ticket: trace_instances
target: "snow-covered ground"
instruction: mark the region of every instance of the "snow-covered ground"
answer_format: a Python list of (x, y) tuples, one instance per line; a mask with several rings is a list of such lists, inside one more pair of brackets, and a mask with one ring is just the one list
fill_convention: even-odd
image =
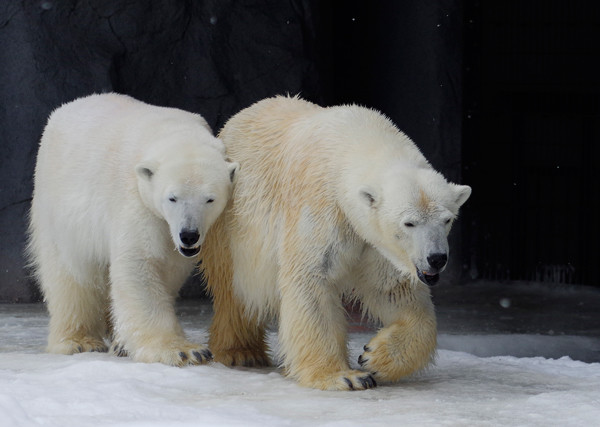
[[(180, 368), (154, 364), (143, 364), (105, 354), (89, 353), (71, 356), (51, 355), (43, 352), (46, 338), (48, 318), (42, 305), (0, 305), (0, 426), (214, 426), (229, 425), (252, 426), (494, 426), (600, 426), (600, 344), (598, 336), (578, 332), (566, 334), (509, 333), (502, 328), (481, 330), (482, 314), (467, 308), (459, 310), (450, 303), (439, 308), (440, 337), (437, 363), (427, 371), (394, 385), (381, 385), (373, 390), (348, 392), (327, 392), (303, 388), (281, 376), (277, 369), (260, 369), (228, 368), (218, 364)], [(204, 342), (211, 313), (209, 304), (195, 301), (181, 304), (179, 310), (186, 331), (192, 339)], [(356, 326), (350, 334), (349, 347), (354, 366), (363, 346), (373, 332)], [(476, 323), (457, 328), (457, 319), (467, 319), (471, 314)], [(273, 346), (278, 345), (273, 332), (269, 337)], [(513, 306), (518, 307), (518, 297), (512, 296)], [(577, 361), (576, 348), (582, 359), (593, 363)], [(531, 354), (540, 354), (536, 357), (521, 357)], [(508, 308), (505, 300), (501, 307)], [(514, 354), (518, 357), (498, 354)]]

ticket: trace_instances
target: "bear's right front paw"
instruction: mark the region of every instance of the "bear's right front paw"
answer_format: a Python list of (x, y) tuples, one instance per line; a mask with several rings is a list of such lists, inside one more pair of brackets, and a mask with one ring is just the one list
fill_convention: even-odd
[(117, 356), (118, 357), (128, 357), (128, 353), (124, 345), (116, 342), (113, 342), (110, 348), (109, 352)]
[(204, 348), (200, 350), (198, 349), (193, 349), (190, 351), (180, 351), (179, 356), (183, 364), (188, 364), (193, 365), (204, 364), (209, 362), (213, 360), (213, 356), (211, 352), (208, 348)]

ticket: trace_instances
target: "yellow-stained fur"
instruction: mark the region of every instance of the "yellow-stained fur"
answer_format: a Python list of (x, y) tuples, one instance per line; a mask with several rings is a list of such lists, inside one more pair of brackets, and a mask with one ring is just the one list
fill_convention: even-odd
[[(375, 380), (395, 381), (424, 367), (431, 361), (436, 347), (436, 323), (428, 287), (417, 279), (418, 273), (433, 274), (425, 259), (432, 252), (444, 250), (451, 222), (470, 193), (470, 188), (449, 183), (432, 168), (413, 143), (387, 119), (377, 112), (356, 106), (323, 108), (297, 98), (276, 97), (259, 102), (237, 114), (225, 126), (219, 136), (225, 144), (229, 159), (241, 164), (233, 195), (224, 212), (210, 230), (202, 247), (202, 267), (214, 299), (215, 316), (210, 331), (209, 345), (217, 361), (227, 364), (266, 365), (265, 323), (272, 319), (278, 319), (280, 349), (284, 372), (304, 386), (334, 390), (363, 389), (375, 386)], [(344, 296), (360, 302), (366, 314), (383, 324), (382, 328), (366, 347), (359, 361), (364, 370), (350, 370), (346, 345), (346, 315), (342, 301)], [(413, 231), (404, 229), (409, 220), (416, 224)]]

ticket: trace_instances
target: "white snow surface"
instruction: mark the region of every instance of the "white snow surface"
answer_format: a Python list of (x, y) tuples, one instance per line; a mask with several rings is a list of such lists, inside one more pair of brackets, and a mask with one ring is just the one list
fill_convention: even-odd
[[(566, 356), (558, 358), (500, 356), (484, 357), (457, 350), (462, 348), (477, 354), (500, 354), (514, 340), (533, 347), (550, 345), (553, 337), (517, 336), (494, 334), (484, 336), (441, 334), (436, 364), (424, 372), (395, 384), (380, 384), (377, 388), (364, 391), (332, 392), (304, 388), (281, 375), (278, 369), (229, 368), (219, 364), (179, 368), (156, 364), (145, 364), (103, 353), (87, 353), (68, 356), (44, 353), (48, 319), (42, 304), (0, 305), (0, 426), (157, 426), (471, 426), (600, 426), (600, 363), (585, 363)], [(211, 314), (209, 305), (201, 303), (179, 312), (188, 337), (205, 343)], [(349, 350), (353, 366), (373, 332), (356, 328), (349, 334)], [(572, 336), (557, 342), (567, 346), (592, 344), (593, 338)], [(271, 344), (277, 348), (276, 334), (272, 332), (269, 337)], [(560, 344), (552, 349), (560, 355)]]

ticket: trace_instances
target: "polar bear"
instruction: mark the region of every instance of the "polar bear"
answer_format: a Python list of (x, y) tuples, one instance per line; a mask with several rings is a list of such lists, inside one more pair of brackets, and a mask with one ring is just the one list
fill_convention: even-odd
[(113, 351), (120, 355), (129, 354), (135, 361), (158, 362), (177, 366), (204, 363), (212, 357), (207, 347), (187, 341), (176, 317), (174, 303), (178, 291), (198, 261), (197, 255), (207, 231), (226, 206), (238, 164), (225, 161), (223, 143), (214, 136), (202, 116), (175, 109), (148, 105), (125, 95), (111, 93), (91, 95), (63, 105), (51, 114), (42, 137), (37, 158), (30, 218), (28, 255), (41, 287), (50, 316), (48, 352), (67, 354), (88, 351), (107, 351), (104, 338), (113, 338)]
[[(449, 183), (430, 165), (412, 141), (377, 111), (351, 105), (323, 108), (295, 97), (275, 97), (258, 102), (230, 118), (220, 133), (230, 159), (241, 164), (230, 204), (209, 232), (201, 250), (202, 268), (214, 300), (214, 316), (210, 331), (209, 345), (216, 361), (229, 365), (268, 365), (265, 327), (274, 317), (279, 323), (278, 334), (283, 371), (304, 386), (331, 390), (366, 389), (376, 386), (376, 381), (393, 382), (426, 366), (432, 359), (436, 346), (436, 321), (428, 285), (435, 283), (448, 261), (447, 236), (460, 207), (470, 197), (471, 187)], [(366, 346), (358, 361), (363, 370), (351, 369), (347, 360), (345, 300), (360, 302), (364, 313), (384, 325)]]

